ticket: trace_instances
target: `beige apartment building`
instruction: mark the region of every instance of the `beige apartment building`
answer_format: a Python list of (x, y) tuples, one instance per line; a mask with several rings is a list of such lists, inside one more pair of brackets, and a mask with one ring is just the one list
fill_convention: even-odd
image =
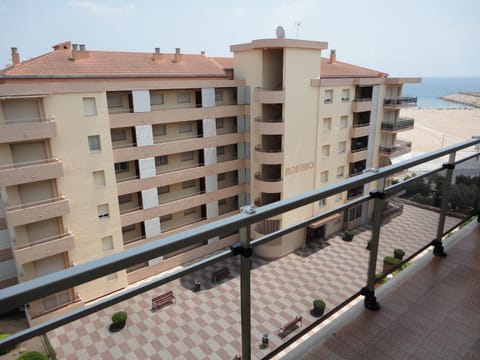
[[(204, 54), (162, 53), (158, 48), (152, 53), (89, 51), (84, 46), (66, 42), (54, 46), (51, 52), (21, 63), (17, 49), (12, 49), (12, 66), (0, 71), (0, 287), (5, 287), (145, 243), (237, 213), (241, 206), (252, 203), (258, 206), (295, 195), (360, 173), (364, 170), (389, 164), (391, 157), (409, 150), (409, 142), (397, 140), (397, 132), (413, 127), (413, 119), (400, 119), (399, 109), (415, 104), (415, 99), (402, 97), (402, 84), (420, 79), (390, 78), (386, 74), (337, 61), (334, 50), (327, 59), (321, 57), (321, 51), (327, 49), (327, 42), (280, 39), (259, 40), (232, 46), (233, 58), (208, 57)], [(207, 243), (140, 264), (114, 274), (29, 304), (27, 313), (32, 324), (40, 322), (158, 273), (226, 247), (238, 240), (238, 234), (234, 232), (221, 238), (210, 239)], [(368, 210), (359, 206), (342, 215), (338, 214), (257, 249), (257, 256), (273, 259), (288, 254), (313, 239), (325, 237), (368, 220)], [(252, 237), (258, 237), (346, 202), (369, 190), (361, 188), (256, 224), (252, 229)]]

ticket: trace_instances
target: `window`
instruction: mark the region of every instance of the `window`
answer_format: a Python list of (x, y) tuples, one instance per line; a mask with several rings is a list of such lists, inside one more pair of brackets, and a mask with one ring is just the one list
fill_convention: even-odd
[(128, 172), (129, 170), (129, 166), (128, 162), (123, 162), (119, 163), (115, 163), (114, 165), (115, 169), (115, 173), (121, 173)]
[(224, 155), (225, 151), (225, 147), (224, 146), (220, 146), (216, 148), (216, 152), (217, 156), (222, 155)]
[(321, 183), (325, 183), (328, 182), (328, 170), (326, 171), (322, 171), (320, 174), (320, 181)]
[(321, 153), (323, 157), (328, 157), (330, 154), (330, 145), (323, 145), (321, 149)]
[(126, 195), (122, 195), (118, 197), (119, 204), (127, 203), (132, 201), (132, 194), (124, 194)]
[(341, 167), (337, 167), (337, 178), (343, 178), (344, 176), (344, 166), (339, 166)]
[(119, 129), (111, 129), (111, 137), (112, 141), (119, 141), (126, 140), (126, 130), (123, 128)]
[(166, 155), (161, 156), (155, 157), (155, 165), (157, 166), (168, 165), (168, 156)]
[(187, 180), (189, 181), (184, 181), (182, 184), (183, 189), (190, 188), (195, 186), (195, 180)]
[(179, 127), (179, 133), (191, 133), (193, 131), (193, 127), (191, 123), (187, 123), (183, 124), (180, 124)]
[(107, 95), (107, 104), (108, 108), (119, 108), (123, 107), (122, 95)]
[(326, 200), (324, 197), (322, 200), (321, 198), (318, 202), (319, 207), (324, 207), (326, 204)]
[(218, 201), (218, 205), (220, 205), (221, 206), (226, 204), (226, 199), (221, 199)]
[(84, 116), (96, 116), (97, 114), (95, 98), (91, 97), (87, 98), (83, 98), (83, 104), (84, 112)]
[(193, 151), (189, 151), (191, 152), (187, 152), (181, 153), (181, 161), (189, 161), (194, 159), (194, 155)]
[(218, 101), (223, 101), (224, 97), (223, 99), (223, 91), (221, 90), (217, 90), (216, 88), (215, 93), (215, 100)]
[(109, 205), (107, 204), (97, 205), (98, 218), (100, 219), (109, 218)]
[(170, 191), (170, 189), (168, 185), (164, 186), (162, 186), (157, 188), (157, 194), (159, 195), (167, 193), (171, 192)]
[(191, 209), (184, 210), (184, 216), (191, 215), (191, 214), (195, 214), (196, 212), (196, 208), (189, 208)]
[(163, 222), (172, 220), (172, 215), (170, 214), (166, 215), (160, 217), (160, 222)]
[(323, 130), (326, 131), (331, 131), (331, 129), (332, 119), (330, 118), (324, 118), (323, 121)]
[(332, 103), (333, 101), (333, 90), (326, 90), (325, 93), (324, 102), (325, 104)]
[(342, 102), (346, 102), (350, 100), (350, 90), (348, 89), (343, 89), (342, 92)]
[(122, 233), (131, 232), (129, 231), (134, 231), (136, 229), (135, 225), (131, 225), (123, 227), (122, 228)]
[(348, 116), (341, 116), (340, 123), (340, 128), (343, 129), (347, 128), (348, 126)]
[(89, 149), (92, 153), (93, 152), (101, 151), (100, 136), (98, 135), (91, 135), (93, 136), (88, 136), (88, 139)]
[(191, 93), (187, 92), (183, 92), (181, 93), (177, 93), (177, 103), (191, 103)]
[(166, 135), (166, 125), (161, 124), (159, 125), (153, 125), (152, 129), (153, 133), (153, 136), (162, 136)]
[(106, 184), (105, 179), (105, 174), (103, 170), (99, 170), (101, 171), (97, 171), (93, 172), (93, 176), (95, 185), (96, 188), (100, 188), (105, 187)]
[(113, 241), (113, 237), (111, 236), (106, 237), (102, 238), (102, 246), (103, 252), (107, 252), (114, 249)]
[(224, 128), (224, 120), (222, 119), (216, 119), (216, 129)]
[(358, 205), (358, 206), (352, 208), (348, 210), (348, 221), (352, 221), (356, 219), (361, 217), (362, 213), (362, 205)]
[(153, 105), (163, 105), (164, 103), (164, 95), (160, 93), (155, 93), (151, 92), (150, 95), (150, 104)]
[(225, 173), (220, 173), (222, 174), (218, 174), (217, 177), (217, 181), (224, 181), (225, 179)]
[(341, 153), (345, 153), (346, 149), (346, 141), (343, 141), (338, 143), (338, 153), (341, 154)]

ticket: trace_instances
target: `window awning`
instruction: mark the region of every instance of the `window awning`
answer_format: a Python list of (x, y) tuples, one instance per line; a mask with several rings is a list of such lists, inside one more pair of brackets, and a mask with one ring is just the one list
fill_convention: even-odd
[(308, 228), (315, 229), (331, 221), (341, 217), (341, 214), (337, 213), (322, 219), (309, 225), (308, 224)]

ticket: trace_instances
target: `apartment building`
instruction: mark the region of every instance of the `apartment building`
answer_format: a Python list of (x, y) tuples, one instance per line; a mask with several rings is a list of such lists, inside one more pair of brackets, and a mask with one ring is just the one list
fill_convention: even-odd
[[(51, 52), (21, 63), (17, 49), (12, 49), (12, 66), (0, 71), (0, 248), (1, 288), (145, 243), (237, 213), (241, 206), (252, 203), (260, 206), (310, 190), (388, 163), (391, 157), (410, 148), (396, 138), (398, 131), (413, 127), (413, 120), (399, 118), (399, 109), (415, 104), (415, 98), (402, 98), (402, 84), (420, 79), (389, 78), (387, 74), (336, 61), (335, 51), (325, 60), (320, 51), (327, 49), (327, 42), (280, 39), (259, 40), (232, 46), (233, 59), (184, 54), (178, 49), (171, 55), (157, 49), (151, 53), (88, 51), (85, 46), (66, 42), (54, 46)], [(134, 264), (126, 270), (29, 304), (27, 313), (32, 324), (40, 322), (163, 271), (188, 262), (238, 241), (238, 234), (233, 232), (221, 238), (214, 238), (198, 248), (190, 248), (139, 264)], [(259, 248), (256, 255), (277, 259), (314, 239), (325, 237), (345, 227), (352, 227), (364, 221), (368, 209), (354, 208), (344, 215), (338, 214)], [(346, 202), (369, 189), (359, 189), (352, 193), (346, 193), (262, 222), (252, 227), (252, 237), (258, 237)]]

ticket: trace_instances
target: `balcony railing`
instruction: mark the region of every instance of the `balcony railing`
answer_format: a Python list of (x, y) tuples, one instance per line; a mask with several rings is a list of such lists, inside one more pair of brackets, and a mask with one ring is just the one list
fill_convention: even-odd
[(416, 106), (417, 104), (417, 97), (399, 97), (401, 98), (396, 98), (384, 99), (384, 105), (387, 107), (399, 108), (403, 107)]
[(408, 130), (413, 128), (414, 126), (414, 119), (412, 118), (405, 117), (401, 117), (398, 119), (399, 120), (392, 123), (388, 122), (382, 122), (381, 126), (381, 130), (390, 131)]
[[(172, 333), (171, 324), (177, 324), (185, 312), (194, 310), (190, 304), (193, 298), (203, 302), (201, 307), (212, 306), (224, 325), (233, 322), (234, 327), (227, 329), (228, 338), (241, 339), (241, 345), (234, 345), (214, 326), (209, 341), (213, 342), (218, 338), (228, 343), (227, 359), (241, 353), (242, 359), (260, 358), (269, 359), (295, 343), (340, 310), (363, 295), (366, 309), (378, 310), (379, 306), (375, 293), (375, 284), (389, 273), (396, 271), (432, 246), (434, 255), (445, 256), (443, 242), (447, 234), (479, 212), (480, 191), (478, 178), (480, 163), (478, 152), (458, 161), (454, 161), (456, 152), (480, 144), (476, 138), (430, 153), (313, 190), (303, 194), (259, 207), (247, 206), (239, 214), (178, 233), (68, 269), (0, 290), (0, 309), (6, 311), (35, 300), (188, 247), (200, 245), (214, 237), (240, 230), (241, 238), (240, 243), (177, 269), (90, 303), (79, 309), (0, 340), (0, 348), (16, 344), (151, 290), (156, 290), (146, 294), (142, 304), (163, 291), (174, 288), (186, 301), (176, 301), (180, 318), (175, 318), (175, 311), (162, 313), (162, 329), (141, 311), (135, 314), (137, 322), (145, 315), (160, 333)], [(356, 258), (350, 266), (355, 280), (348, 283), (348, 288), (334, 287), (321, 294), (321, 288), (329, 285), (323, 277), (328, 278), (335, 263), (327, 263), (327, 251), (304, 249), (282, 265), (282, 261), (270, 263), (251, 258), (252, 249), (291, 236), (309, 225), (338, 214), (356, 217), (359, 209), (370, 204), (373, 212), (368, 230), (357, 229), (357, 237), (369, 245), (369, 251), (360, 252), (358, 240), (353, 240), (351, 249), (348, 242), (332, 241), (329, 245), (342, 254), (352, 253), (341, 259)], [(350, 202), (316, 215), (299, 220), (251, 241), (247, 233), (250, 226), (298, 209), (363, 185), (369, 183), (371, 192)], [(226, 261), (235, 265), (238, 275), (230, 273), (231, 279), (215, 286), (223, 288), (211, 291), (209, 287), (194, 295), (187, 288), (187, 276), (193, 274), (192, 279), (206, 272), (224, 267)], [(402, 211), (412, 210), (411, 218), (418, 220), (399, 227), (401, 232), (393, 236), (394, 240), (385, 238), (399, 226), (394, 224), (382, 233), (383, 214), (387, 203), (400, 193), (405, 207)], [(448, 165), (435, 168), (428, 172), (385, 188), (386, 179), (410, 168), (449, 155)], [(377, 261), (400, 245), (408, 251), (407, 256), (390, 271), (378, 271)], [(287, 337), (270, 336), (269, 347), (261, 349), (251, 339), (261, 339), (264, 334), (277, 334), (280, 326), (289, 324), (297, 316), (303, 316), (303, 324), (290, 326), (290, 333)], [(317, 318), (310, 314), (311, 300), (321, 296), (328, 297), (327, 293), (335, 295), (327, 300), (327, 313)], [(316, 269), (311, 278), (291, 261), (296, 258), (301, 259), (303, 269), (308, 264)], [(235, 304), (225, 309), (220, 305), (228, 299), (223, 295), (237, 293), (236, 285), (240, 289), (238, 297), (233, 295)], [(276, 298), (284, 287), (287, 293), (277, 304)], [(270, 299), (263, 309), (258, 298), (266, 298)], [(342, 274), (333, 281), (338, 284), (343, 276), (349, 276), (343, 269)], [(108, 317), (99, 313), (94, 318), (108, 321)], [(98, 330), (80, 326), (82, 333)], [(319, 263), (308, 263), (319, 253)], [(212, 298), (215, 293), (222, 293), (222, 300)], [(250, 292), (250, 282), (255, 282), (255, 292)], [(459, 196), (459, 191), (468, 192), (469, 196)], [(161, 345), (155, 352), (166, 351)], [(183, 287), (176, 287), (179, 278)], [(288, 296), (302, 292), (300, 297)], [(283, 311), (270, 311), (277, 308)]]
[(397, 142), (392, 146), (380, 146), (379, 149), (380, 154), (387, 155), (400, 155), (408, 152), (411, 150), (412, 142), (410, 141), (405, 141), (397, 140)]

